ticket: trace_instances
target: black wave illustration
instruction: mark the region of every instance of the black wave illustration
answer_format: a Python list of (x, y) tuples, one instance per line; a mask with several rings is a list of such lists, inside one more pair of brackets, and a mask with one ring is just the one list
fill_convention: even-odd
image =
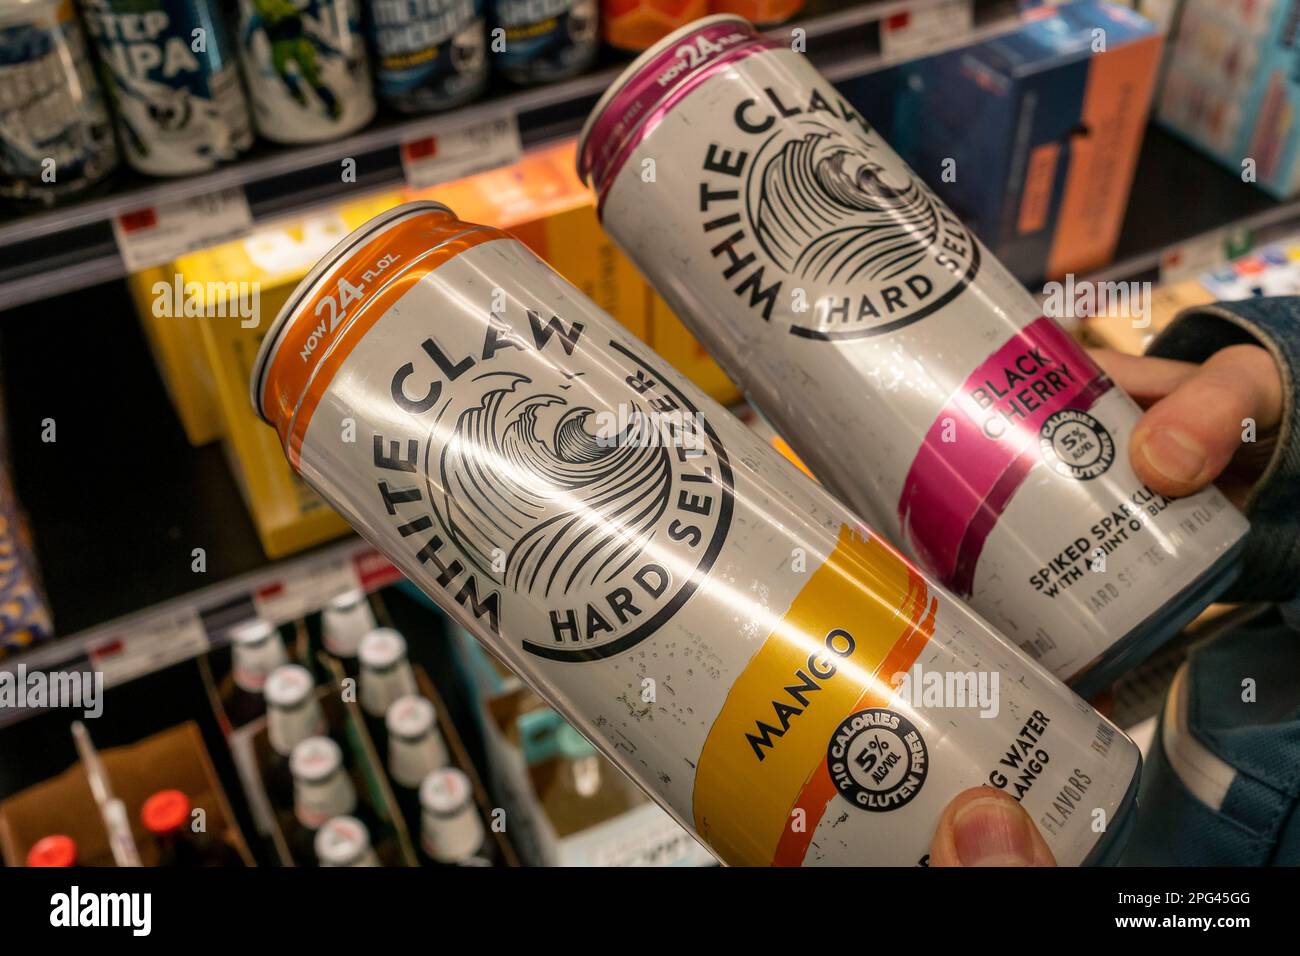
[[(561, 395), (529, 391), (530, 378), (511, 374), (507, 383), (486, 393), (479, 404), (460, 413), (451, 440), (444, 446), (439, 463), (445, 524), (453, 540), (482, 573), (514, 590), (546, 596), (613, 580), (646, 549), (671, 498), (671, 453), (645, 416), (632, 412), (623, 432), (604, 439), (590, 429), (593, 409), (573, 406)], [(494, 570), (493, 550), (504, 552), (504, 572), (499, 559)], [(558, 419), (548, 433), (541, 418)]]
[(758, 240), (777, 265), (789, 273), (809, 280), (844, 281), (859, 278), (884, 281), (903, 275), (919, 263), (939, 237), (940, 221), (937, 200), (912, 177), (898, 186), (884, 180), (884, 170), (863, 147), (847, 144), (838, 133), (809, 132), (801, 138), (789, 140), (763, 164), (756, 186), (751, 182), (749, 215)]

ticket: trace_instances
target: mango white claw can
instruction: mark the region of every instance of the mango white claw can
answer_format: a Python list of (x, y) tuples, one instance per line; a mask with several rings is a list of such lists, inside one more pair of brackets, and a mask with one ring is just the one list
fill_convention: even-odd
[(579, 148), (579, 171), (597, 189), (603, 225), (820, 479), (1037, 661), (1085, 693), (1097, 691), (1150, 653), (1230, 584), (1247, 523), (1216, 489), (1173, 501), (1146, 488), (1128, 464), (1128, 442), (1140, 410), (1051, 319), (804, 56), (762, 37), (743, 19), (717, 15), (678, 31), (641, 56), (606, 93), (587, 122)]
[(303, 477), (446, 611), (516, 670), (719, 857), (732, 864), (915, 864), (923, 861), (942, 807), (962, 788), (985, 784), (1016, 796), (1042, 829), (1059, 861), (1072, 864), (1114, 856), (1129, 818), (1139, 763), (1134, 744), (1050, 674), (1024, 659), (979, 618), (924, 577), (831, 497), (665, 364), (523, 246), (501, 231), (458, 221), (445, 207), (425, 202), (400, 207), (366, 224), (326, 257), (295, 292), (264, 339), (252, 382), (254, 406), (279, 433), (290, 461)]

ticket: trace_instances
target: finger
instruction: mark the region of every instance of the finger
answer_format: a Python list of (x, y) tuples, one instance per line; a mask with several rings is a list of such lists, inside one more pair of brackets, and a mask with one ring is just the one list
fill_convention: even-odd
[(1281, 414), (1282, 394), (1280, 377), (1270, 354), (1258, 345), (1237, 345), (1216, 352), (1185, 381), (1146, 411), (1130, 439), (1130, 455), (1135, 472), (1150, 488), (1165, 495), (1180, 496), (1195, 492), (1215, 479), (1242, 447), (1244, 420), (1254, 419), (1257, 434), (1275, 429)]
[(1055, 859), (1040, 833), (1020, 804), (1006, 793), (986, 787), (976, 787), (963, 792), (951, 801), (945, 809), (932, 842), (929, 862), (932, 867), (1021, 866), (1055, 866)]
[(1113, 381), (1143, 407), (1148, 407), (1172, 392), (1195, 373), (1200, 366), (1193, 363), (1134, 355), (1106, 349), (1088, 349), (1089, 355)]

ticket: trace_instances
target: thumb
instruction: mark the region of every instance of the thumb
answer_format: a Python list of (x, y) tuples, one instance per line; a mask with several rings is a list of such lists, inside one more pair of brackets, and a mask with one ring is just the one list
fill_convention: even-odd
[(945, 808), (931, 845), (929, 864), (933, 867), (1030, 866), (1055, 866), (1055, 861), (1042, 836), (1020, 804), (1006, 793), (986, 787), (975, 787), (959, 794)]
[(1277, 426), (1281, 404), (1280, 383), (1272, 357), (1265, 349), (1254, 345), (1236, 345), (1215, 353), (1196, 371), (1145, 413), (1130, 439), (1130, 456), (1135, 473), (1154, 491), (1171, 496), (1189, 495), (1214, 481), (1242, 447), (1243, 419), (1255, 419), (1257, 431), (1265, 432)]

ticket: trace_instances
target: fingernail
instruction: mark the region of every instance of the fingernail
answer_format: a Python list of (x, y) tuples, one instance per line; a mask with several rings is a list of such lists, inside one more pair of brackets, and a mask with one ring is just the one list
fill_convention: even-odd
[(1142, 443), (1141, 450), (1150, 466), (1167, 479), (1182, 484), (1190, 483), (1199, 478), (1206, 466), (1207, 456), (1202, 446), (1188, 435), (1176, 429), (1160, 429), (1149, 434)]
[(1025, 817), (1016, 805), (998, 798), (981, 798), (973, 801), (960, 809), (953, 821), (954, 841), (958, 858), (963, 866), (1027, 866), (1032, 864), (1032, 847)]

